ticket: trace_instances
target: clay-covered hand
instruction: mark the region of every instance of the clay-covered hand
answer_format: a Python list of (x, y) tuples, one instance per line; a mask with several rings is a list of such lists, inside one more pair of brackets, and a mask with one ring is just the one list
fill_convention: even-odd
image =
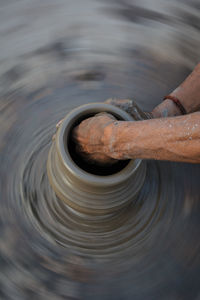
[(149, 112), (145, 112), (140, 108), (139, 107), (133, 100), (127, 99), (109, 99), (105, 101), (105, 103), (113, 105), (120, 108), (128, 113), (136, 120), (142, 120), (149, 119), (153, 118), (153, 115)]
[(92, 117), (91, 117), (81, 122), (73, 131), (73, 138), (77, 146), (77, 152), (88, 162), (102, 164), (112, 164), (118, 161), (114, 159), (105, 154), (105, 147), (103, 139), (104, 135), (104, 131), (107, 126), (116, 121), (115, 117), (110, 114), (106, 113), (100, 113)]
[(125, 111), (131, 115), (132, 115), (134, 119), (138, 121), (141, 120), (156, 118), (168, 117), (181, 115), (181, 113), (179, 109), (174, 102), (168, 99), (167, 99), (154, 108), (152, 112), (145, 112), (141, 109), (139, 107), (133, 100), (125, 99), (109, 99), (105, 101), (108, 104), (110, 104), (118, 107)]

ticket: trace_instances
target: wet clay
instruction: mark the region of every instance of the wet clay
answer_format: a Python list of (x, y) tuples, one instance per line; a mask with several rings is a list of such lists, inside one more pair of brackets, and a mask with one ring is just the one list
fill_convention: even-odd
[(83, 119), (101, 112), (107, 112), (113, 115), (119, 120), (133, 121), (132, 117), (122, 110), (111, 105), (100, 103), (93, 103), (81, 106), (75, 109), (66, 116), (57, 132), (49, 153), (47, 167), (49, 180), (57, 196), (73, 209), (81, 213), (85, 213), (86, 220), (88, 215), (98, 215), (110, 218), (120, 213), (122, 209), (134, 201), (144, 182), (146, 171), (146, 167), (145, 163), (138, 159), (116, 163), (110, 166), (101, 166), (95, 165), (91, 166), (83, 161), (81, 163), (81, 158), (74, 154), (76, 151), (76, 147), (71, 138), (73, 128), (79, 124)]
[[(104, 196), (95, 194), (96, 187), (92, 189), (89, 183), (81, 184), (82, 179), (76, 178), (75, 188), (73, 175), (69, 175), (71, 187), (67, 189), (72, 195), (70, 204), (56, 195), (49, 182), (46, 169), (48, 154), (52, 146), (52, 137), (56, 130), (55, 125), (67, 113), (66, 90), (70, 92), (70, 86), (57, 89), (55, 94), (29, 99), (30, 106), (21, 94), (20, 101), (25, 110), (18, 112), (18, 118), (10, 130), (2, 154), (4, 158), (1, 165), (2, 191), (4, 196), (1, 200), (1, 234), (0, 243), (3, 274), (11, 271), (18, 276), (11, 276), (12, 282), (8, 287), (20, 289), (21, 293), (25, 293), (34, 286), (34, 291), (42, 297), (44, 287), (55, 296), (66, 287), (65, 296), (69, 295), (69, 285), (71, 293), (80, 299), (93, 298), (92, 290), (97, 299), (115, 295), (118, 300), (118, 293), (126, 299), (125, 293), (128, 293), (127, 299), (136, 294), (138, 300), (142, 294), (147, 299), (151, 293), (152, 299), (160, 292), (160, 288), (171, 287), (179, 280), (184, 284), (184, 292), (190, 287), (194, 287), (196, 278), (198, 291), (198, 271), (197, 267), (200, 263), (198, 253), (199, 220), (198, 181), (193, 178), (199, 178), (199, 169), (196, 165), (155, 162), (146, 162), (146, 176), (144, 176), (144, 168), (140, 170), (144, 183), (138, 191), (137, 197), (133, 197), (136, 191), (134, 186), (136, 178), (129, 182), (129, 186), (124, 192), (124, 186), (120, 182), (119, 187), (115, 186), (114, 190), (110, 188), (108, 178), (103, 187)], [(126, 202), (130, 195), (134, 198), (130, 203)], [(76, 91), (76, 97), (82, 104), (84, 99), (81, 100)], [(105, 291), (103, 297), (99, 287)], [(23, 143), (23, 151), (18, 152)], [(13, 169), (12, 173), (8, 173), (7, 169)], [(0, 281), (5, 284), (5, 278)], [(158, 273), (158, 277), (151, 279)], [(68, 113), (72, 111), (71, 105)], [(34, 122), (37, 116), (38, 122)], [(99, 101), (102, 96), (100, 92)], [(16, 280), (21, 277), (21, 281)], [(84, 191), (88, 188), (89, 192)], [(112, 213), (115, 207), (116, 211)]]

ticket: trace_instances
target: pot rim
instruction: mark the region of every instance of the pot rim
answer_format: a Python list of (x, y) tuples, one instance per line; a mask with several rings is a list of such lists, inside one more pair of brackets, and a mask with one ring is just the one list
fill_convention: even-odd
[(58, 153), (60, 159), (61, 159), (64, 166), (67, 171), (71, 173), (71, 175), (86, 184), (97, 186), (109, 186), (116, 185), (126, 180), (135, 173), (138, 168), (143, 161), (140, 159), (131, 160), (123, 169), (118, 172), (111, 175), (107, 175), (103, 176), (89, 173), (79, 167), (72, 159), (67, 147), (63, 146), (66, 143), (65, 138), (66, 134), (68, 135), (75, 121), (81, 117), (90, 113), (95, 113), (105, 112), (112, 113), (120, 117), (126, 121), (134, 121), (131, 115), (130, 115), (121, 109), (112, 105), (104, 103), (99, 103), (95, 102), (93, 103), (85, 104), (78, 107), (69, 112), (64, 119), (57, 133), (56, 138), (56, 146)]

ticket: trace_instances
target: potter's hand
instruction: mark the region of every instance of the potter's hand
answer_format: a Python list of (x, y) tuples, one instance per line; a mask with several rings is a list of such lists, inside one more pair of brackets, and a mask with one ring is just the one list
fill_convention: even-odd
[(168, 99), (167, 99), (154, 108), (152, 112), (145, 112), (141, 109), (139, 107), (133, 100), (125, 99), (109, 99), (104, 102), (118, 107), (130, 114), (135, 120), (140, 121), (138, 120), (143, 120), (155, 118), (159, 118), (166, 117), (182, 115), (181, 114), (180, 110), (175, 103)]
[(101, 113), (94, 116), (83, 121), (74, 129), (73, 134), (73, 138), (77, 146), (77, 151), (86, 161), (102, 164), (111, 164), (116, 162), (116, 160), (112, 158), (105, 154), (106, 147), (104, 141), (104, 132), (106, 127), (112, 123), (113, 123), (117, 120), (111, 114), (105, 113)]
[(105, 103), (113, 105), (120, 108), (130, 114), (134, 119), (138, 121), (138, 120), (142, 120), (149, 119), (153, 118), (153, 115), (149, 112), (145, 112), (141, 109), (139, 107), (133, 100), (127, 99), (109, 99), (105, 101)]
[(197, 112), (190, 115), (166, 118), (161, 118), (134, 122), (126, 121), (116, 121), (112, 116), (107, 114), (96, 116), (82, 122), (75, 130), (74, 134), (75, 140), (81, 147), (80, 151), (87, 154), (89, 158), (101, 162), (112, 162), (109, 157), (120, 160), (133, 159), (138, 158), (147, 159), (165, 160), (198, 163), (200, 163), (200, 112)]

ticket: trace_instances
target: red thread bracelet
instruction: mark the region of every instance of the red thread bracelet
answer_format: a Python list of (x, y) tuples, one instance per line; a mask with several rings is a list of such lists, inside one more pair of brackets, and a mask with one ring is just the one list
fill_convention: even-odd
[(168, 99), (173, 101), (179, 109), (183, 115), (187, 114), (187, 113), (185, 109), (177, 97), (170, 95), (168, 95), (164, 97), (164, 100)]

